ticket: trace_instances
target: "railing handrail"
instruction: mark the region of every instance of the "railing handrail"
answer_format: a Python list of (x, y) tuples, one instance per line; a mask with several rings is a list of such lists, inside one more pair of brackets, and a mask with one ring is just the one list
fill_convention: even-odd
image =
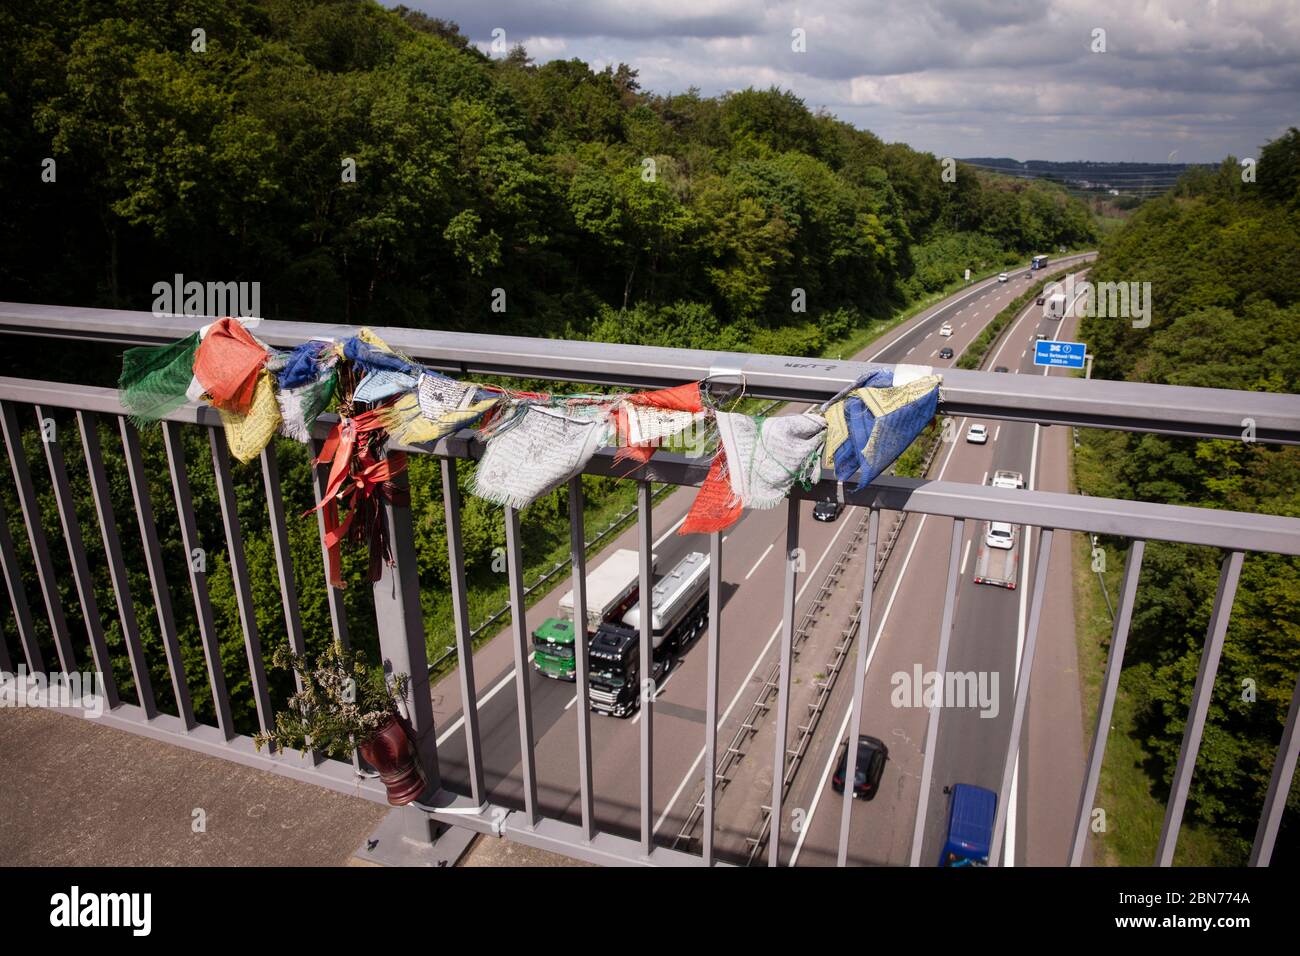
[[(824, 477), (807, 490), (795, 485), (789, 493), (794, 499), (839, 499), (848, 504), (888, 510), (997, 521), (1125, 537), (1136, 534), (1146, 539), (1240, 550), (1300, 555), (1300, 518), (1023, 489), (1007, 489), (965, 483), (881, 476), (859, 492), (823, 473)], [(117, 415), (127, 414), (116, 390), (92, 386), (0, 377), (0, 400)], [(615, 462), (615, 449), (607, 448), (597, 452), (583, 473), (609, 477), (628, 477), (683, 486), (699, 486), (707, 474), (709, 460), (662, 452), (630, 475), (628, 462)], [(484, 447), (472, 431), (462, 431), (431, 446), (392, 446), (410, 452), (473, 460), (480, 457)], [(187, 404), (167, 415), (168, 421), (221, 427), (219, 413), (204, 404)], [(326, 412), (316, 421), (315, 437), (325, 438), (337, 417)]]
[[(374, 330), (389, 344), (435, 369), (459, 376), (495, 375), (630, 387), (666, 387), (724, 374), (728, 383), (743, 380), (748, 395), (809, 403), (828, 399), (878, 364), (769, 355), (374, 326)], [(1253, 440), (1265, 443), (1300, 444), (1300, 396), (1285, 394), (1052, 376), (1020, 375), (944, 368), (941, 396), (943, 414), (1195, 437), (1239, 440), (1253, 428)], [(152, 344), (180, 339), (214, 320), (208, 316), (156, 315), (147, 312), (0, 302), (0, 332), (136, 344)], [(269, 345), (287, 348), (313, 337), (341, 338), (356, 334), (354, 326), (258, 319), (254, 333)]]

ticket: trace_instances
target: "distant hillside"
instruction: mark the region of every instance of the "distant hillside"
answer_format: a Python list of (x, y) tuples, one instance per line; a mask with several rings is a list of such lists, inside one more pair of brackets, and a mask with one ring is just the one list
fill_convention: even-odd
[(1145, 197), (1162, 193), (1172, 188), (1181, 176), (1192, 170), (1214, 168), (1206, 164), (1074, 161), (1058, 162), (1039, 160), (1021, 161), (1005, 157), (978, 157), (958, 160), (981, 169), (1021, 178), (1040, 179), (1057, 182), (1074, 189), (1085, 191)]

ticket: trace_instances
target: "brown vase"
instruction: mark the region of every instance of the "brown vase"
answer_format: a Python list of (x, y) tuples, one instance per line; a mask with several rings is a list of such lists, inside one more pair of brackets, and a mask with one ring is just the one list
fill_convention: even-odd
[(413, 754), (408, 737), (400, 721), (390, 715), (373, 735), (358, 745), (358, 749), (367, 762), (378, 771), (387, 791), (389, 805), (402, 806), (410, 803), (418, 797), (426, 785)]

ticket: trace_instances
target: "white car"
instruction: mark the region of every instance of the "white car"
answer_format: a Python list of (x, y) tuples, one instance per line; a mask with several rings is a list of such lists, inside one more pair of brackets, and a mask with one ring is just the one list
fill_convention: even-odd
[(967, 443), (982, 444), (986, 444), (988, 439), (988, 434), (986, 426), (977, 422), (969, 427), (966, 439)]
[(948, 337), (954, 333), (950, 322), (945, 322), (940, 326), (939, 333), (941, 336)]
[(1014, 545), (1014, 530), (1012, 524), (1005, 522), (989, 522), (986, 529), (985, 542), (988, 547), (1004, 550), (1010, 550)]
[(1001, 282), (1007, 282), (1009, 279), (1008, 273), (1004, 272), (999, 274), (998, 281)]
[(1023, 477), (1021, 473), (1008, 470), (996, 470), (990, 483), (993, 487), (1013, 489), (1022, 489), (1025, 487)]

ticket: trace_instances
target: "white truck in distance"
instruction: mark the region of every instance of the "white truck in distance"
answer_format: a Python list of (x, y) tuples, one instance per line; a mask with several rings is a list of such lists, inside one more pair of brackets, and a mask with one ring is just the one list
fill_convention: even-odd
[(1046, 300), (1043, 313), (1044, 317), (1055, 320), (1063, 319), (1067, 310), (1067, 298), (1065, 294), (1058, 292), (1051, 295)]
[[(988, 584), (1015, 590), (1020, 547), (1020, 531), (1019, 526), (1004, 522), (985, 522), (979, 546), (973, 580), (978, 584)], [(1019, 489), (1025, 486), (1022, 474), (1011, 470), (999, 470), (994, 472), (990, 484), (995, 488)]]

